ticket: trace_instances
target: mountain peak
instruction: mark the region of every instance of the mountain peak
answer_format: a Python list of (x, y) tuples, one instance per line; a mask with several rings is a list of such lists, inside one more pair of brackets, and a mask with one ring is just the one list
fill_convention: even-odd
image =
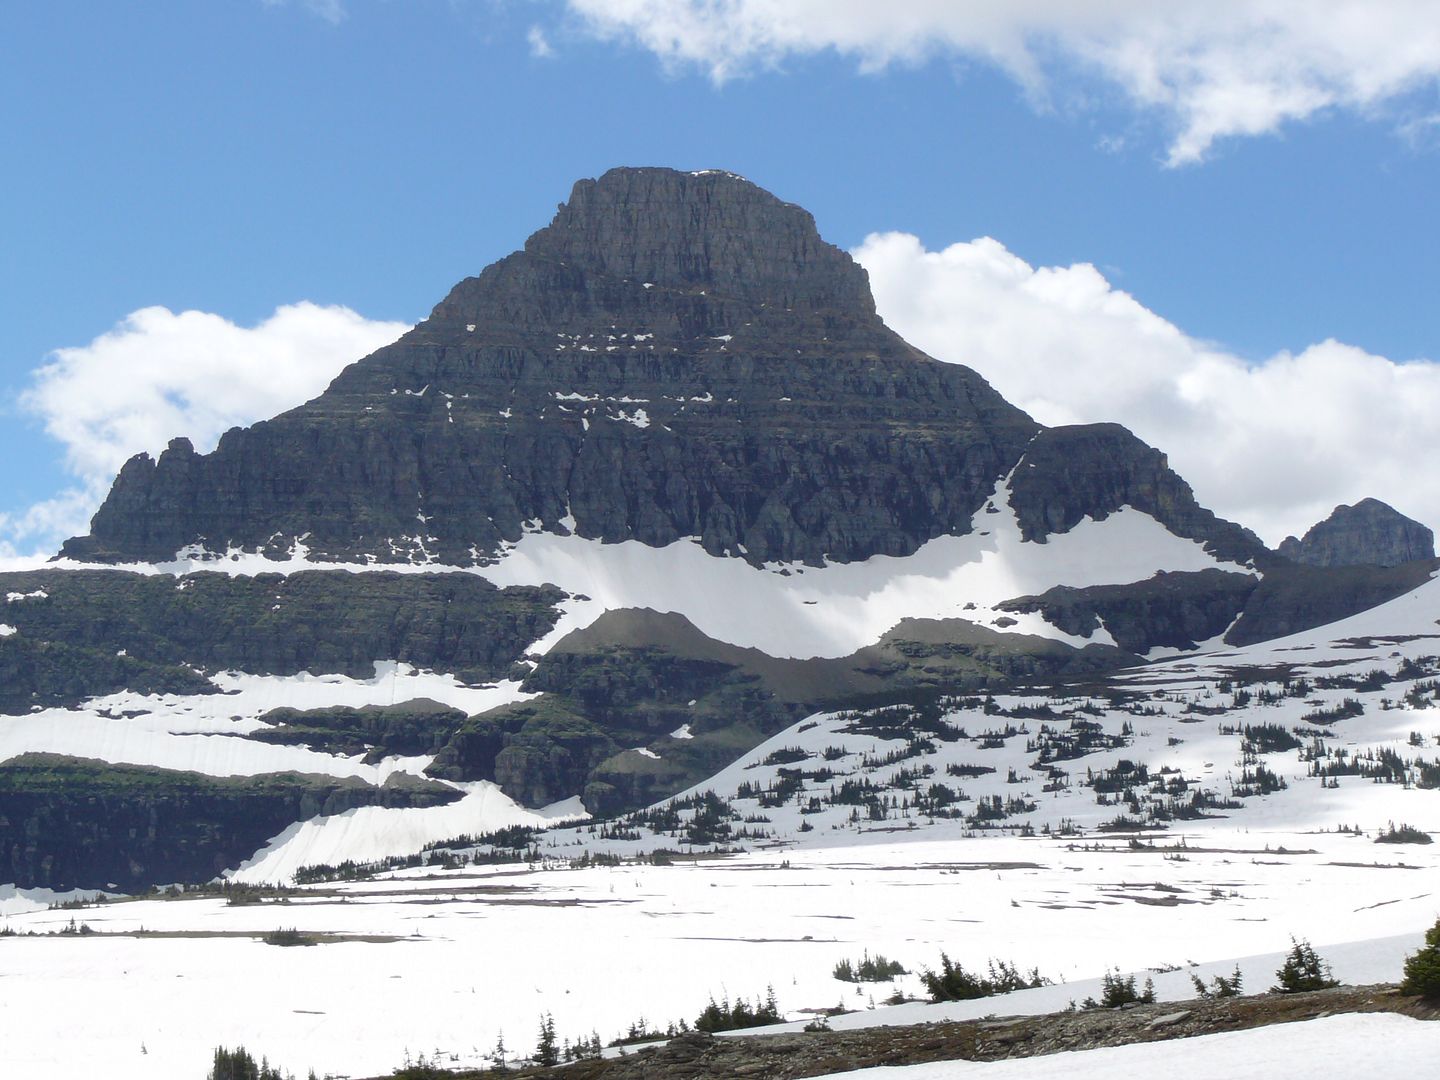
[(1353, 505), (1338, 505), (1326, 519), (1308, 530), (1303, 538), (1287, 537), (1277, 549), (1280, 554), (1298, 563), (1321, 567), (1360, 565), (1394, 566), (1435, 557), (1434, 536), (1430, 529), (1377, 499), (1365, 498)]
[(893, 337), (876, 315), (867, 273), (845, 251), (822, 240), (810, 213), (731, 173), (715, 170), (690, 173), (671, 169), (625, 167), (577, 182), (549, 225), (532, 234), (520, 250), (459, 283), (411, 335), (426, 342), (472, 342), (472, 334), (505, 328), (509, 334), (607, 334), (617, 329), (651, 331), (672, 339), (707, 342), (742, 333), (814, 340), (851, 338), (868, 350), (894, 349)]
[(707, 552), (754, 561), (854, 561), (878, 554), (907, 555), (935, 536), (969, 532), (972, 517), (1039, 428), (970, 369), (929, 358), (891, 332), (875, 313), (866, 273), (847, 253), (820, 238), (811, 214), (728, 172), (623, 168), (578, 182), (553, 219), (515, 252), (456, 285), (428, 318), (395, 343), (344, 369), (321, 397), (267, 422), (229, 432), (208, 456), (168, 450), (156, 461), (132, 459), (84, 536), (66, 542), (65, 555), (92, 561), (163, 561), (190, 547), (286, 554), (301, 542), (319, 558), (470, 565), (536, 529), (612, 542), (636, 540), (654, 547), (696, 537)]
[(811, 214), (732, 173), (719, 170), (684, 172), (668, 168), (624, 168), (610, 169), (598, 179), (580, 179), (550, 225), (531, 236), (523, 249), (528, 256), (558, 260), (592, 275), (680, 290), (719, 289), (729, 296), (831, 307), (856, 305), (873, 314), (868, 277), (847, 253), (821, 239)]

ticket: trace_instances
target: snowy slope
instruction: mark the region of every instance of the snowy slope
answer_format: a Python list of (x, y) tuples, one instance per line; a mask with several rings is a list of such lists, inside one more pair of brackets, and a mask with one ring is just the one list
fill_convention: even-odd
[(732, 843), (813, 846), (882, 842), (896, 836), (963, 836), (979, 831), (1058, 831), (1104, 827), (1175, 832), (1212, 817), (1256, 828), (1317, 829), (1358, 828), (1373, 836), (1393, 822), (1440, 834), (1440, 580), (1377, 608), (1327, 627), (1268, 643), (1158, 663), (1080, 687), (952, 697), (928, 712), (907, 707), (858, 713), (817, 714), (783, 731), (676, 798), (676, 823), (654, 829), (655, 815), (637, 814), (599, 838), (586, 831), (553, 833), (548, 844), (628, 853), (692, 842), (698, 800), (709, 791), (723, 799)]
[[(961, 618), (993, 623), (996, 603), (1063, 584), (1116, 584), (1145, 579), (1159, 570), (1201, 570), (1221, 565), (1197, 543), (1174, 536), (1150, 516), (1129, 507), (1099, 522), (1090, 519), (1043, 544), (1023, 542), (1003, 484), (991, 501), (998, 513), (976, 515), (975, 531), (966, 536), (937, 538), (907, 557), (877, 556), (862, 562), (810, 567), (777, 564), (759, 570), (738, 559), (714, 559), (691, 541), (656, 549), (635, 542), (607, 545), (577, 537), (534, 532), (507, 550), (496, 564), (478, 571), (499, 586), (546, 581), (592, 601), (572, 611), (565, 629), (585, 626), (606, 609), (641, 607), (683, 614), (706, 635), (734, 645), (755, 647), (778, 657), (844, 656), (874, 642), (903, 618)], [(1017, 625), (1012, 614), (1003, 628), (1084, 644), (1109, 641), (1103, 634), (1085, 640), (1066, 635), (1037, 616), (1025, 616)]]

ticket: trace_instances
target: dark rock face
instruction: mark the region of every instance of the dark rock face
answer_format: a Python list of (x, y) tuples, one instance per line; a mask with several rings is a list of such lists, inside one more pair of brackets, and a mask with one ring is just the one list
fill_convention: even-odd
[(371, 765), (390, 755), (413, 756), (435, 753), (446, 745), (467, 719), (465, 712), (428, 699), (416, 699), (393, 704), (352, 707), (342, 706), (304, 710), (282, 707), (267, 712), (259, 719), (272, 726), (251, 732), (248, 737), (260, 741), (283, 745), (300, 745), (322, 752), (346, 756), (365, 755), (364, 762)]
[(1434, 536), (1432, 530), (1400, 513), (1388, 505), (1373, 498), (1367, 498), (1352, 506), (1337, 506), (1330, 516), (1307, 531), (1303, 538), (1287, 537), (1277, 549), (1280, 554), (1298, 563), (1319, 567), (1368, 565), (1388, 567), (1435, 557)]
[(1262, 577), (1213, 569), (1186, 573), (1160, 573), (1144, 581), (1118, 585), (1054, 588), (1036, 596), (1019, 597), (999, 605), (1003, 609), (1022, 613), (1037, 612), (1061, 630), (1085, 637), (1103, 624), (1121, 648), (1142, 654), (1156, 647), (1188, 648), (1225, 632), (1224, 642), (1232, 647), (1253, 644), (1330, 624), (1393, 599), (1426, 583), (1437, 564), (1435, 560), (1411, 562), (1394, 567), (1360, 566), (1327, 568), (1303, 566), (1271, 558)]
[(1151, 515), (1178, 536), (1200, 541), (1216, 558), (1243, 563), (1264, 558), (1268, 553), (1262, 541), (1247, 529), (1223, 520), (1198, 505), (1188, 484), (1168, 467), (1166, 457), (1118, 424), (1104, 423), (1053, 428), (1039, 432), (1010, 481), (1011, 499), (1024, 539), (1042, 542), (1051, 534), (1068, 532), (1087, 516), (1100, 520), (1127, 505)]
[(3, 620), (18, 632), (0, 639), (0, 712), (28, 711), (32, 705), (64, 705), (125, 688), (148, 692), (206, 692), (214, 688), (194, 668), (288, 675), (304, 670), (369, 677), (375, 660), (400, 660), (477, 682), (502, 678), (527, 646), (552, 629), (561, 592), (548, 586), (499, 588), (472, 574), (311, 571), (248, 577), (205, 572), (178, 577), (107, 570), (70, 571), (46, 570), (0, 575), (0, 594), (17, 593), (26, 598), (3, 605)]
[(45, 707), (70, 706), (89, 698), (128, 689), (144, 694), (207, 694), (215, 691), (215, 686), (197, 672), (178, 664), (155, 663), (97, 648), (69, 644), (65, 641), (37, 640), (18, 635), (0, 639), (0, 713), (18, 714), (30, 711), (35, 706)]
[(87, 536), (67, 541), (63, 554), (78, 559), (160, 561), (190, 544), (280, 552), (301, 538), (314, 554), (351, 560), (407, 561), (428, 556), (467, 565), (521, 536), (526, 522), (608, 541), (636, 539), (654, 546), (697, 535), (708, 552), (764, 560), (851, 560), (908, 553), (933, 536), (966, 531), (996, 479), (1012, 467), (1039, 427), (968, 369), (931, 360), (887, 329), (875, 314), (865, 273), (847, 254), (819, 239), (810, 215), (729, 174), (621, 168), (577, 184), (568, 204), (519, 251), (456, 286), (430, 317), (396, 343), (346, 369), (320, 398), (272, 420), (227, 433), (208, 456), (177, 439), (155, 462), (143, 454), (127, 462)]
[(1120, 648), (1139, 653), (1158, 647), (1189, 649), (1222, 633), (1237, 619), (1261, 580), (1253, 575), (1211, 569), (1199, 572), (1160, 573), (1145, 581), (1128, 584), (1075, 588), (1061, 585), (1037, 596), (1017, 598), (1000, 605), (1003, 609), (1022, 613), (1037, 612), (1062, 631), (1087, 637), (1103, 625)]
[(429, 775), (448, 780), (492, 780), (509, 796), (526, 806), (539, 807), (581, 793), (590, 771), (618, 750), (626, 733), (606, 731), (575, 710), (563, 697), (546, 696), (539, 700), (503, 706), (470, 719), (462, 725), (426, 771)]
[(1224, 638), (1227, 644), (1241, 646), (1269, 640), (1334, 622), (1401, 596), (1427, 582), (1439, 564), (1434, 560), (1421, 560), (1392, 567), (1356, 566), (1323, 568), (1292, 564), (1272, 566), (1246, 602), (1240, 619)]
[(284, 773), (252, 777), (224, 777), (123, 765), (52, 755), (28, 754), (0, 764), (0, 881), (58, 890), (115, 888), (139, 892), (157, 883), (199, 883), (241, 863), (293, 822), (321, 814), (337, 814), (359, 806), (434, 806), (457, 800), (461, 792), (439, 784), (404, 777), (379, 788), (357, 779)]

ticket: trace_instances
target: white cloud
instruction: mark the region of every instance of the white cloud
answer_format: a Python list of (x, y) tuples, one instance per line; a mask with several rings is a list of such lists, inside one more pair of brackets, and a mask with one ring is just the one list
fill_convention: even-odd
[(544, 30), (539, 25), (532, 25), (527, 32), (527, 39), (532, 57), (539, 59), (551, 59), (556, 56), (556, 52), (549, 42)]
[(603, 39), (630, 42), (652, 51), (669, 67), (701, 67), (718, 82), (798, 56), (829, 51), (856, 58), (864, 72), (944, 56), (987, 62), (1006, 71), (1038, 102), (1078, 70), (1118, 89), (1136, 108), (1159, 113), (1171, 129), (1169, 164), (1198, 161), (1220, 137), (1272, 133), (1285, 124), (1338, 108), (1368, 114), (1403, 95), (1436, 83), (1440, 73), (1440, 23), (1433, 0), (1163, 0), (889, 0), (565, 0), (580, 29)]
[(1251, 365), (1218, 347), (1196, 340), (1117, 289), (1090, 264), (1034, 268), (989, 237), (930, 252), (911, 234), (872, 234), (854, 253), (870, 274), (878, 308), (888, 324), (908, 340), (938, 358), (972, 366), (1009, 399), (1046, 424), (1119, 421), (1168, 454), (1172, 467), (1191, 483), (1201, 504), (1256, 530), (1272, 545), (1289, 533), (1299, 534), (1338, 505), (1372, 495), (1433, 526), (1440, 525), (1440, 473), (1421, 465), (1440, 456), (1440, 365), (1426, 360), (1401, 363), (1331, 340)]
[(301, 303), (281, 307), (255, 327), (242, 327), (216, 314), (151, 307), (137, 311), (86, 346), (57, 349), (32, 376), (31, 385), (21, 394), (21, 408), (41, 419), (46, 432), (63, 446), (65, 463), (76, 485), (22, 512), (0, 517), (0, 556), (53, 548), (58, 540), (82, 531), (122, 463), (138, 451), (159, 452), (173, 436), (188, 435), (202, 453), (212, 448), (224, 430), (256, 422), (315, 397), (344, 366), (394, 340), (409, 328), (406, 324), (368, 320), (347, 308)]
[(0, 514), (0, 571), (31, 569), (41, 566), (53, 555), (63, 539), (86, 532), (91, 516), (104, 496), (107, 484), (91, 480), (63, 490), (56, 495), (16, 513)]

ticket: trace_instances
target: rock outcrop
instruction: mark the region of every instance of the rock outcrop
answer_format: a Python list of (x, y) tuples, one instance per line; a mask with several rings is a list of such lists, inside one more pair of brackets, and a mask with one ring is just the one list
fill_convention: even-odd
[(1436, 560), (1421, 560), (1390, 567), (1373, 566), (1313, 567), (1302, 565), (1272, 566), (1247, 600), (1239, 619), (1225, 637), (1226, 644), (1241, 646), (1266, 641), (1332, 623), (1391, 600), (1423, 585), (1437, 569)]
[(323, 752), (344, 756), (364, 755), (365, 764), (374, 764), (391, 755), (414, 756), (437, 753), (465, 723), (467, 716), (463, 711), (429, 699), (413, 699), (388, 705), (338, 706), (304, 710), (282, 707), (268, 711), (259, 718), (269, 726), (250, 732), (248, 738), (279, 745), (298, 745)]
[[(1056, 1013), (1024, 1016), (1005, 1016), (1003, 997), (997, 1001), (997, 1014), (973, 1020), (876, 1024), (836, 1030), (828, 1029), (755, 1034), (731, 1031), (720, 1037), (694, 1030), (626, 1054), (548, 1067), (522, 1067), (510, 1074), (519, 1080), (652, 1080), (660, 1076), (670, 1080), (792, 1080), (883, 1068), (881, 1075), (902, 1075), (897, 1068), (914, 1064), (923, 1075), (985, 1074), (985, 1067), (972, 1063), (1039, 1058), (1023, 1072), (1036, 1076), (1063, 1076), (1072, 1072), (1075, 1052), (1222, 1034), (1328, 1016), (1388, 1012), (1434, 1022), (1440, 1015), (1435, 1000), (1398, 995), (1395, 985), (1381, 984), (1282, 994), (1276, 993), (1132, 1005), (1117, 1009), (1074, 1009)], [(1184, 1055), (1183, 1042), (1170, 1052)]]
[(1238, 617), (1261, 580), (1254, 575), (1210, 569), (1198, 572), (1160, 573), (1147, 580), (1128, 584), (1083, 587), (1057, 586), (1037, 596), (1020, 597), (1002, 604), (1000, 608), (1021, 613), (1038, 613), (1054, 626), (1070, 634), (1087, 638), (1103, 628), (1120, 648), (1143, 654), (1156, 647), (1190, 649), (1225, 632)]
[(1078, 587), (1058, 586), (1036, 596), (1023, 596), (1002, 603), (999, 608), (1020, 613), (1037, 613), (1064, 632), (1087, 638), (1103, 627), (1120, 648), (1143, 654), (1155, 648), (1191, 649), (1222, 634), (1225, 645), (1242, 646), (1302, 632), (1343, 619), (1395, 598), (1425, 583), (1436, 569), (1436, 560), (1420, 560), (1390, 567), (1373, 566), (1313, 567), (1270, 559), (1262, 576), (1212, 569), (1196, 572), (1161, 572), (1143, 581), (1114, 585)]
[(1434, 536), (1431, 529), (1407, 517), (1388, 505), (1368, 497), (1353, 505), (1338, 505), (1330, 516), (1307, 531), (1303, 538), (1287, 537), (1278, 548), (1278, 553), (1298, 563), (1318, 567), (1333, 567), (1366, 565), (1388, 567), (1435, 557)]
[(1150, 515), (1176, 535), (1200, 542), (1217, 558), (1242, 564), (1263, 559), (1269, 554), (1262, 541), (1247, 529), (1219, 518), (1198, 504), (1189, 485), (1169, 468), (1166, 456), (1117, 423), (1098, 423), (1045, 429), (1036, 435), (1010, 480), (1010, 505), (1015, 509), (1024, 540), (1043, 542), (1051, 534), (1067, 532), (1088, 517), (1100, 521), (1127, 505)]

